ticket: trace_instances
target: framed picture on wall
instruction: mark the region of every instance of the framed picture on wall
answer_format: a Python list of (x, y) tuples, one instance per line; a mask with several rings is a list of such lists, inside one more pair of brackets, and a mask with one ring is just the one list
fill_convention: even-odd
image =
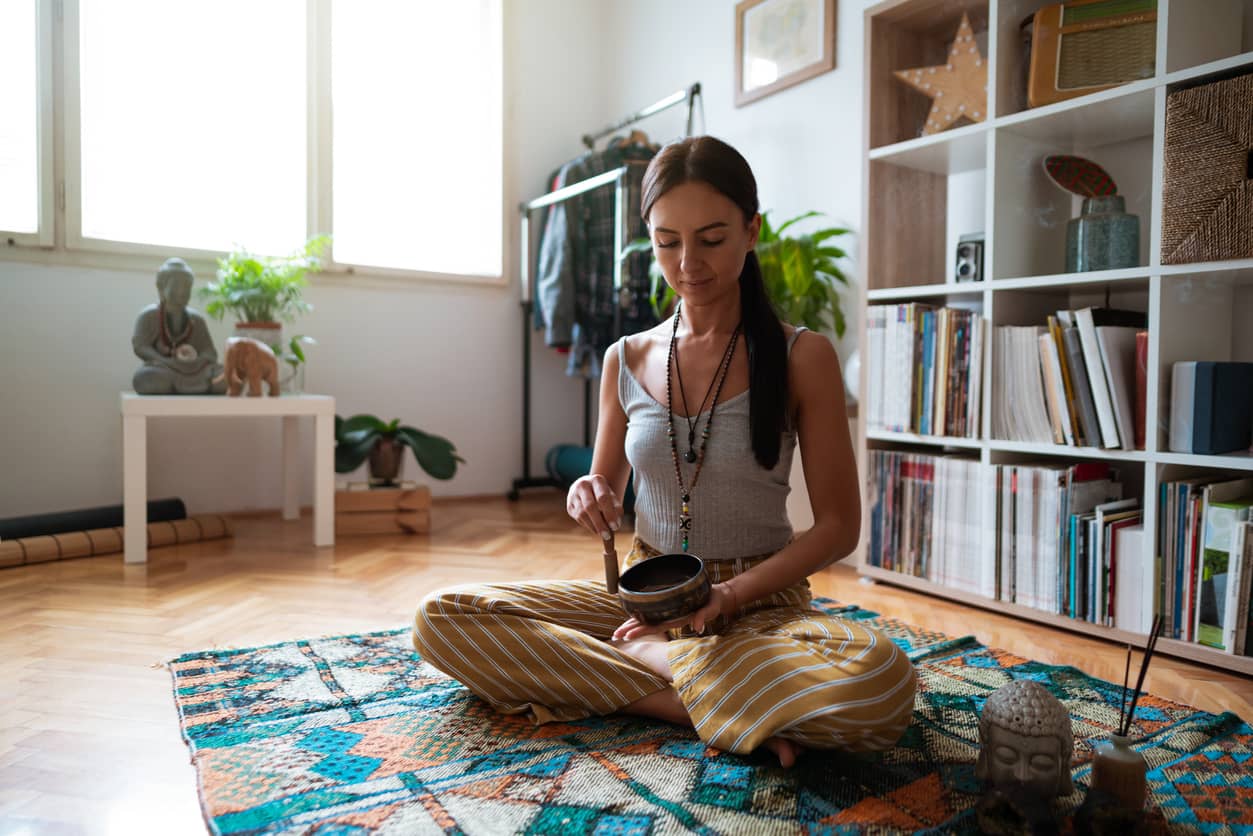
[(735, 8), (735, 106), (742, 106), (835, 68), (836, 0), (741, 0)]

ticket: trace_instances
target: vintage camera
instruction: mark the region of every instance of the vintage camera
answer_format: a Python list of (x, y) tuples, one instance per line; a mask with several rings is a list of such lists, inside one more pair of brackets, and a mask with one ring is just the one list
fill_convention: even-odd
[(983, 256), (984, 238), (983, 233), (971, 233), (960, 236), (956, 251), (956, 268), (955, 273), (957, 282), (982, 281), (984, 277), (983, 264)]

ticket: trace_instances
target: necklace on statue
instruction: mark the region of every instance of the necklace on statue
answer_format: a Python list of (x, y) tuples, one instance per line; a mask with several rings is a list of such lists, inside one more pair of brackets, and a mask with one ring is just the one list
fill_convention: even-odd
[[(685, 413), (689, 413), (677, 357), (677, 332), (681, 310), (681, 302), (676, 309), (667, 359), (667, 405), (668, 417), (667, 430), (677, 482), (680, 490), (681, 506), (679, 526), (682, 537), (682, 551), (688, 551), (692, 524), (690, 502), (701, 472), (717, 401), (728, 373), (738, 340), (741, 326), (737, 324), (720, 361), (719, 366), (695, 415), (684, 414), (688, 427), (688, 450), (683, 457), (684, 461), (696, 464), (690, 485), (685, 484), (681, 468), (675, 429), (671, 382), (672, 377), (677, 380)], [(701, 442), (698, 450), (695, 443), (696, 430), (704, 405), (712, 392), (713, 398), (701, 437)]]
[(190, 338), (193, 327), (192, 319), (188, 315), (185, 329), (177, 337), (171, 338), (166, 317), (166, 311), (163, 303), (161, 303), (158, 310), (159, 318), (159, 344), (163, 354), (168, 355), (172, 353), (180, 360), (191, 361), (197, 357), (196, 349), (185, 342)]

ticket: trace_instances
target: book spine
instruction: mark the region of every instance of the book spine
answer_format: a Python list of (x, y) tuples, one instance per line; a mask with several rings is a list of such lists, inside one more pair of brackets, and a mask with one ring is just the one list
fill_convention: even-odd
[(1066, 355), (1072, 374), (1072, 380), (1075, 390), (1082, 432), (1087, 446), (1101, 447), (1100, 430), (1087, 373), (1083, 360), (1081, 341), (1077, 330), (1074, 326), (1063, 329), (1062, 334), (1066, 350)]
[(1078, 309), (1076, 314), (1082, 351), (1099, 423), (1103, 448), (1119, 448), (1119, 436), (1111, 398), (1111, 391), (1104, 372), (1102, 357), (1097, 338), (1092, 309)]
[(1216, 452), (1213, 435), (1214, 413), (1214, 364), (1210, 362), (1197, 362), (1193, 397), (1193, 435), (1192, 452), (1199, 454), (1211, 454)]
[(1141, 331), (1136, 334), (1136, 344), (1135, 357), (1136, 365), (1135, 388), (1135, 414), (1134, 441), (1136, 449), (1144, 450), (1146, 446), (1146, 417), (1148, 332)]

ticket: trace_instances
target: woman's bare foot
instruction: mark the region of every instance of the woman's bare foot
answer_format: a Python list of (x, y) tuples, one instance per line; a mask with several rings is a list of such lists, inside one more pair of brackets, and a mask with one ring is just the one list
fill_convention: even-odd
[(673, 675), (668, 658), (668, 638), (663, 634), (648, 634), (629, 640), (610, 639), (610, 645), (641, 662), (668, 682), (673, 681)]
[(776, 754), (783, 768), (789, 768), (795, 764), (797, 757), (805, 750), (798, 743), (781, 737), (771, 737), (762, 744), (768, 749)]

